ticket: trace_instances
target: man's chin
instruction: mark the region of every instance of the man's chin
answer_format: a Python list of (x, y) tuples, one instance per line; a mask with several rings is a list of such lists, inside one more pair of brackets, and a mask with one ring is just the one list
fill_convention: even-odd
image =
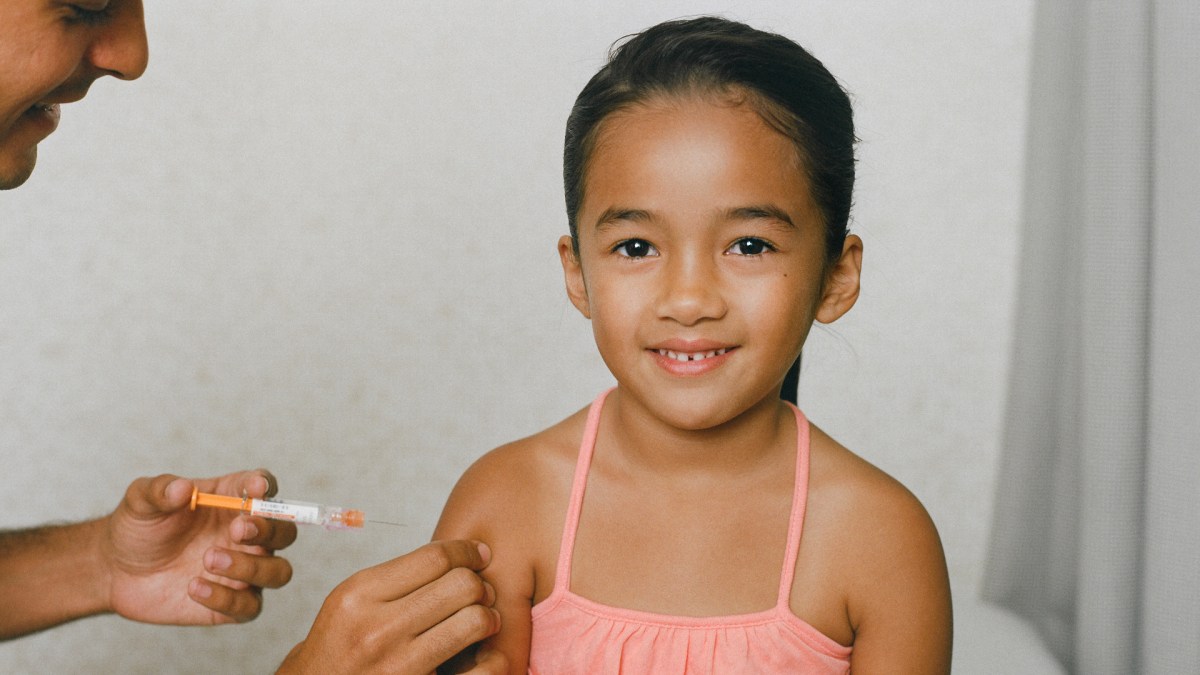
[(0, 149), (0, 190), (9, 190), (19, 187), (25, 183), (31, 175), (35, 167), (37, 156), (37, 146), (33, 145), (28, 151), (20, 153), (16, 157), (6, 156)]

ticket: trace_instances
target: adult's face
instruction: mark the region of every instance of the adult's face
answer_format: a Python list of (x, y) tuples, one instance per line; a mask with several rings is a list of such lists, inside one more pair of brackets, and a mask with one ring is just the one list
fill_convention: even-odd
[(93, 81), (107, 74), (127, 81), (138, 77), (145, 71), (148, 55), (142, 0), (0, 0), (0, 190), (13, 188), (23, 184), (34, 168), (38, 143), (55, 130), (59, 119), (59, 104), (77, 101), (84, 97)]

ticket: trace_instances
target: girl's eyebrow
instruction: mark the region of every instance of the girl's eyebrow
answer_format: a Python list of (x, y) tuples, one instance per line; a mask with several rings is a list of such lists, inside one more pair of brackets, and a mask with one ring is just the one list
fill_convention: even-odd
[(619, 207), (610, 207), (603, 212), (597, 220), (595, 226), (597, 230), (601, 230), (618, 225), (618, 221), (649, 222), (654, 219), (650, 212), (642, 209), (634, 209)]
[[(770, 204), (762, 204), (730, 208), (722, 213), (723, 220), (730, 221), (771, 220), (780, 223), (789, 229), (797, 228), (792, 218), (783, 208)], [(596, 222), (595, 227), (597, 231), (618, 227), (622, 221), (627, 222), (649, 223), (657, 220), (653, 213), (646, 210), (621, 207), (610, 207), (600, 214)]]
[(784, 209), (771, 204), (764, 204), (733, 208), (728, 210), (725, 215), (727, 220), (741, 220), (772, 219), (785, 224), (792, 229), (796, 227), (791, 217)]

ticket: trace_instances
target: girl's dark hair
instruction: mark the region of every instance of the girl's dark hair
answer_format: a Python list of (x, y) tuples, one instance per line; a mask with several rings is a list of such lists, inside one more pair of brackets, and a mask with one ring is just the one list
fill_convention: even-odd
[(613, 46), (608, 63), (593, 76), (577, 97), (566, 125), (564, 153), (564, 182), (568, 220), (572, 236), (577, 238), (577, 215), (582, 202), (587, 165), (601, 123), (608, 115), (652, 99), (696, 95), (742, 98), (773, 128), (792, 140), (826, 227), (826, 251), (831, 261), (840, 255), (848, 227), (855, 171), (853, 118), (849, 97), (829, 71), (805, 49), (787, 38), (715, 16), (664, 22)]
[[(852, 109), (848, 95), (822, 63), (790, 39), (715, 16), (664, 22), (613, 46), (608, 63), (593, 76), (578, 96), (567, 120), (564, 153), (564, 181), (568, 221), (573, 239), (578, 242), (577, 217), (582, 201), (588, 161), (602, 121), (610, 114), (656, 98), (703, 95), (731, 98), (749, 103), (768, 124), (792, 140), (825, 227), (827, 260), (835, 260), (841, 253), (848, 228), (855, 169)], [(794, 401), (799, 358), (785, 379), (784, 398)]]

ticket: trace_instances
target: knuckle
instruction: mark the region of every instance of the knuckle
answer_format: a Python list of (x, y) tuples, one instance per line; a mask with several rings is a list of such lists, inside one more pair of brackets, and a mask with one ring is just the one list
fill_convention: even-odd
[(492, 611), (480, 605), (472, 605), (461, 610), (464, 628), (471, 640), (480, 640), (487, 637), (493, 633), (494, 616)]
[(338, 585), (326, 598), (325, 605), (336, 615), (348, 617), (356, 617), (365, 612), (364, 603), (358, 590), (360, 585), (356, 578), (362, 573), (358, 573)]
[(286, 548), (296, 541), (298, 533), (297, 526), (293, 523), (277, 523), (276, 528), (270, 541), (270, 546), (275, 550)]
[(382, 653), (392, 645), (394, 641), (391, 637), (388, 632), (377, 625), (373, 625), (363, 630), (356, 633), (352, 639), (355, 645), (357, 651), (372, 655), (377, 655)]
[(353, 613), (352, 612), (356, 604), (353, 593), (347, 590), (345, 582), (343, 584), (335, 588), (327, 597), (324, 604), (329, 610), (335, 614)]
[(247, 540), (247, 543), (261, 544), (265, 542), (270, 542), (275, 535), (277, 525), (275, 521), (265, 518), (256, 518), (254, 523), (257, 530), (255, 535)]
[(482, 579), (474, 572), (465, 568), (456, 568), (444, 575), (456, 595), (454, 596), (469, 599), (477, 602), (482, 600), (487, 595)]
[(442, 660), (451, 658), (471, 641), (459, 625), (455, 631), (441, 631), (423, 636), (422, 648), (428, 655), (435, 655)]
[(429, 545), (418, 550), (421, 554), (421, 562), (429, 568), (437, 571), (442, 576), (455, 567), (454, 560), (444, 545)]
[(254, 583), (259, 574), (259, 566), (257, 557), (237, 552), (230, 552), (231, 564), (227, 569), (214, 571), (216, 573), (230, 579), (248, 583)]

